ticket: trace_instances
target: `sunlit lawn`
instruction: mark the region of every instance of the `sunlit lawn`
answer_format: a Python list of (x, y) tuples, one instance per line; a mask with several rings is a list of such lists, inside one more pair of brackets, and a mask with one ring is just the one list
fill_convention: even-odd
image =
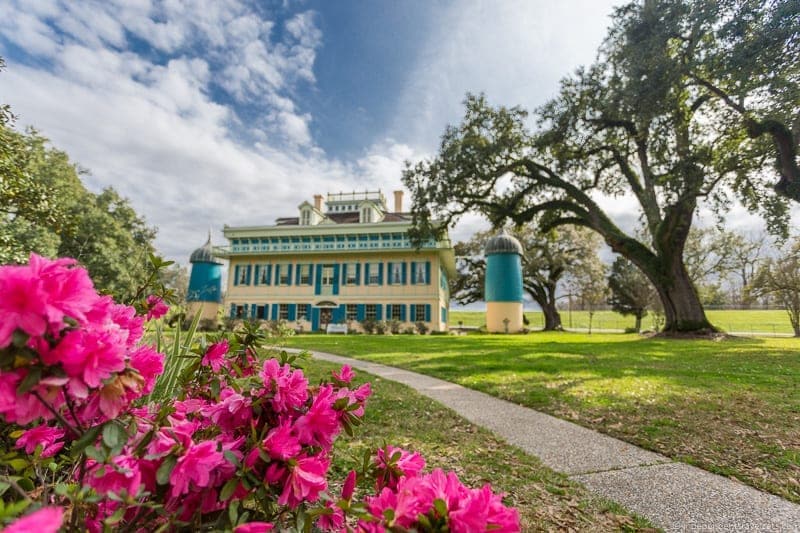
[[(542, 466), (538, 460), (507, 444), (490, 433), (471, 424), (451, 411), (405, 386), (359, 372), (358, 381), (371, 381), (374, 392), (368, 403), (363, 425), (356, 429), (356, 437), (340, 436), (335, 445), (334, 479), (343, 479), (348, 471), (356, 466), (366, 450), (373, 450), (387, 443), (418, 451), (425, 457), (429, 467), (455, 471), (465, 483), (478, 488), (489, 481), (496, 491), (506, 493), (506, 503), (517, 507), (520, 512), (523, 531), (581, 530), (587, 531), (635, 530), (648, 528), (647, 521), (632, 516), (616, 505), (596, 498), (564, 476)], [(311, 383), (339, 367), (320, 361), (311, 361), (303, 365)]]
[(742, 338), (719, 341), (648, 339), (629, 334), (535, 333), (523, 336), (470, 335), (466, 336), (300, 336), (290, 341), (293, 346), (317, 349), (407, 368), (461, 384), (574, 421), (721, 474), (734, 476), (752, 485), (800, 503), (800, 340)]
[[(706, 310), (707, 316), (714, 325), (725, 331), (747, 333), (786, 334), (793, 333), (787, 313), (781, 310)], [(612, 311), (596, 311), (592, 320), (592, 328), (598, 330), (606, 329), (623, 330), (634, 326), (635, 319), (630, 316), (623, 316)], [(479, 327), (485, 324), (485, 313), (476, 311), (450, 311), (450, 326), (457, 327), (460, 321), (465, 326)], [(560, 312), (564, 328), (587, 329), (589, 325), (589, 315), (587, 311), (564, 310)], [(540, 329), (543, 325), (542, 312), (530, 311), (525, 313), (529, 320), (531, 329)], [(654, 329), (653, 316), (646, 316), (642, 322), (642, 330)]]

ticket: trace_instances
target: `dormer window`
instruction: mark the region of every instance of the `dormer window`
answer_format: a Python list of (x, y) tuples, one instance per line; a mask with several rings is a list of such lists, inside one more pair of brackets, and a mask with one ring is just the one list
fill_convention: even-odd
[(362, 223), (369, 223), (373, 222), (373, 209), (369, 206), (365, 206), (361, 208), (360, 221)]
[(309, 209), (302, 209), (301, 214), (300, 225), (311, 225), (311, 210)]

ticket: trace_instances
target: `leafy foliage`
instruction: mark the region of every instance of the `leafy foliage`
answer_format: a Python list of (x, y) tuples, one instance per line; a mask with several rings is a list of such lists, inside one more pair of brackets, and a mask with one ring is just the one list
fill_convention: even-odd
[(793, 242), (784, 247), (778, 257), (766, 259), (758, 271), (752, 282), (751, 293), (757, 296), (770, 296), (775, 298), (786, 311), (793, 329), (795, 337), (800, 337), (800, 238), (796, 238)]
[(658, 310), (658, 298), (652, 285), (636, 266), (622, 257), (619, 257), (612, 263), (608, 280), (608, 285), (610, 292), (608, 302), (613, 310), (623, 315), (632, 315), (636, 318), (635, 331), (640, 332), (642, 318), (647, 315), (648, 310)]

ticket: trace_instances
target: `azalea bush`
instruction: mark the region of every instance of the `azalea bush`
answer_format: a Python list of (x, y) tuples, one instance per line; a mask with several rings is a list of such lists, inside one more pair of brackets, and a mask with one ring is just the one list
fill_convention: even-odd
[[(290, 529), (305, 531), (520, 531), (517, 511), (507, 507), (489, 485), (476, 489), (465, 487), (452, 472), (424, 471), (425, 461), (419, 454), (390, 446), (377, 450), (332, 491), (328, 480), (335, 438), (359, 425), (371, 391), (369, 383), (355, 387), (351, 368), (345, 366), (320, 384), (309, 384), (295, 355), (265, 350), (266, 333), (251, 323), (236, 331), (197, 339), (174, 332), (173, 350), (165, 373), (159, 320), (168, 310), (161, 297), (141, 291), (136, 305), (122, 305), (96, 292), (86, 271), (70, 259), (49, 260), (32, 254), (28, 266), (0, 266), (0, 445), (0, 523), (9, 531), (107, 531), (202, 530), (249, 532)], [(142, 341), (149, 324), (157, 325), (155, 346)]]

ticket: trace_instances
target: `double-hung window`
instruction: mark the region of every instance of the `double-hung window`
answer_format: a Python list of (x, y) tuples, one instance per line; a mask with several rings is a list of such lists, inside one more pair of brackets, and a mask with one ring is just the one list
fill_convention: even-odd
[(369, 270), (368, 285), (380, 285), (380, 263), (369, 263)]
[(321, 282), (322, 286), (329, 287), (333, 285), (334, 281), (334, 265), (323, 265), (322, 272), (322, 277)]
[(279, 273), (279, 285), (285, 286), (290, 284), (291, 275), (291, 271), (292, 265), (287, 263), (283, 263), (285, 264), (280, 264)]
[(427, 270), (426, 263), (422, 262), (416, 262), (415, 265), (415, 280), (417, 284), (426, 284), (429, 282), (426, 278)]
[(365, 307), (365, 318), (368, 320), (376, 320), (377, 316), (377, 305), (375, 304), (367, 304)]
[(413, 317), (415, 322), (426, 322), (426, 312), (425, 314), (426, 306), (423, 304), (417, 304), (415, 307), (415, 316)]
[(357, 305), (355, 304), (347, 304), (346, 307), (346, 320), (348, 321), (352, 321), (357, 320)]
[(301, 264), (299, 272), (300, 272), (299, 277), (299, 284), (304, 285), (311, 285), (311, 264)]
[(281, 320), (288, 320), (289, 310), (289, 304), (283, 303), (281, 303), (278, 310), (279, 312), (278, 318)]
[(396, 263), (391, 263), (391, 268), (389, 271), (389, 284), (402, 284), (402, 263), (394, 262)]
[(346, 274), (345, 285), (358, 285), (358, 263), (346, 263)]

